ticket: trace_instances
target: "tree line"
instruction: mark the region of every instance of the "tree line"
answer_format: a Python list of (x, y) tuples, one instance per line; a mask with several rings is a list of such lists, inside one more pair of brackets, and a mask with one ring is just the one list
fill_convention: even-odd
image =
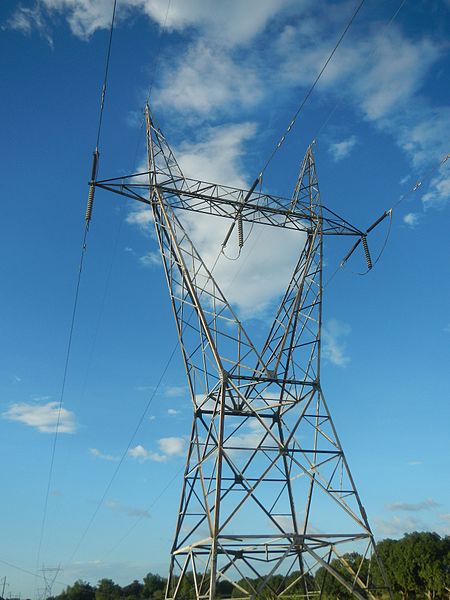
[[(450, 600), (450, 536), (442, 537), (435, 533), (427, 532), (413, 532), (398, 540), (386, 539), (376, 545), (395, 596), (398, 600)], [(46, 600), (160, 600), (164, 599), (167, 580), (159, 575), (148, 573), (141, 582), (136, 580), (128, 585), (122, 587), (109, 579), (101, 579), (96, 586), (80, 580), (69, 586), (60, 594)], [(314, 574), (307, 574), (307, 589), (323, 588), (321, 600), (350, 600), (353, 596), (321, 566)], [(379, 586), (379, 591), (373, 593), (377, 598), (388, 597), (386, 592), (382, 592), (382, 577), (376, 564), (365, 559), (359, 571), (359, 577), (363, 580), (369, 576), (375, 587)], [(188, 600), (194, 597), (192, 574), (187, 573), (179, 597)], [(229, 582), (219, 581), (217, 589), (217, 598), (234, 596), (233, 587)], [(352, 567), (358, 568), (363, 559), (357, 552), (344, 554), (345, 561)], [(276, 589), (284, 580), (283, 575), (273, 575), (271, 588)], [(345, 578), (349, 577), (348, 572), (335, 560), (330, 562)], [(304, 589), (298, 584), (292, 588), (291, 598)], [(276, 598), (275, 594), (266, 591), (261, 597), (267, 599)], [(292, 572), (289, 577), (291, 581), (295, 581), (297, 574)], [(245, 588), (245, 581), (239, 583)], [(242, 596), (242, 591), (235, 594)]]

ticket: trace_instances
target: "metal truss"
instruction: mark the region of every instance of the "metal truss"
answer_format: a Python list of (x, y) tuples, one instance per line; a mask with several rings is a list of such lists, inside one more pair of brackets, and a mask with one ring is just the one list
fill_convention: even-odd
[[(312, 146), (306, 152), (291, 200), (245, 190), (185, 178), (164, 136), (154, 123), (147, 106), (148, 172), (96, 182), (96, 186), (147, 203), (151, 210), (166, 276), (193, 406), (194, 415), (170, 564), (166, 599), (263, 598), (321, 598), (323, 590), (314, 588), (312, 575), (322, 566), (326, 576), (333, 578), (357, 598), (374, 598), (381, 593), (371, 587), (366, 571), (368, 559), (374, 558), (384, 579), (384, 591), (389, 587), (376, 553), (374, 539), (321, 388), (320, 375), (322, 308), (322, 252), (324, 235), (345, 235), (360, 238), (365, 234), (321, 204)], [(180, 209), (224, 217), (241, 227), (248, 222), (304, 231), (298, 243), (303, 247), (264, 344), (256, 346), (192, 242), (176, 211)], [(360, 564), (351, 564), (345, 554), (357, 550), (364, 557)]]

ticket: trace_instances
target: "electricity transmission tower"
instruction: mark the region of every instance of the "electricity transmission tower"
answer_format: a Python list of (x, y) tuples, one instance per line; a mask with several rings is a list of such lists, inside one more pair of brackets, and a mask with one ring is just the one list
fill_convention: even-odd
[[(320, 377), (321, 348), (323, 240), (325, 235), (354, 237), (365, 245), (365, 234), (321, 204), (312, 146), (306, 151), (292, 198), (286, 200), (256, 191), (256, 181), (250, 191), (185, 178), (163, 134), (155, 124), (146, 107), (148, 173), (90, 183), (96, 186), (150, 205), (167, 280), (194, 413), (169, 572), (166, 599), (263, 598), (321, 598), (322, 592), (312, 576), (321, 568), (322, 588), (331, 578), (357, 598), (376, 598), (378, 590), (371, 586), (369, 572), (378, 572), (379, 588), (390, 589), (378, 558), (372, 533), (321, 388)], [(217, 283), (212, 269), (205, 264), (177, 213), (181, 210), (225, 218), (238, 230), (239, 244), (243, 244), (243, 226), (248, 223), (299, 231), (299, 257), (264, 343), (256, 345)], [(356, 563), (349, 554), (356, 549), (364, 558)]]
[(61, 569), (60, 565), (57, 567), (43, 567), (41, 570), (44, 581), (44, 588), (42, 591), (42, 596), (43, 600), (47, 600), (48, 598), (52, 597), (52, 592), (53, 586), (59, 573), (60, 573)]

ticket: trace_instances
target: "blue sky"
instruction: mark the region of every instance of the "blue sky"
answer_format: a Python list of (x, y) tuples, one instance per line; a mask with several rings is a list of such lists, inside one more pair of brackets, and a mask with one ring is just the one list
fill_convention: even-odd
[[(406, 1), (390, 24), (401, 2), (367, 0), (283, 146), (265, 174), (264, 188), (273, 193), (290, 195), (303, 153), (313, 138), (323, 203), (363, 229), (406, 194), (394, 213), (390, 239), (381, 260), (367, 277), (356, 274), (364, 268), (359, 254), (327, 285), (324, 308), (325, 348), (323, 387), (351, 467), (377, 538), (396, 536), (418, 528), (450, 533), (448, 422), (450, 340), (448, 235), (450, 188), (450, 161), (436, 169), (442, 157), (450, 152), (449, 60), (450, 6), (448, 0)], [(3, 200), (1, 330), (3, 348), (0, 375), (1, 530), (0, 578), (6, 574), (11, 594), (32, 595), (42, 584), (12, 565), (35, 573), (57, 406), (59, 402), (83, 226), (84, 213), (112, 4), (109, 0), (47, 0), (17, 3), (6, 0), (0, 5), (2, 94), (1, 192)], [(123, 584), (152, 570), (165, 575), (179, 495), (180, 476), (191, 417), (180, 356), (176, 353), (135, 436), (131, 437), (177, 342), (167, 292), (147, 214), (121, 198), (98, 192), (89, 237), (39, 566), (63, 565), (54, 591), (80, 577), (95, 582), (106, 575)], [(354, 2), (172, 0), (167, 14), (167, 0), (119, 0), (101, 142), (100, 177), (112, 177), (138, 169), (145, 161), (142, 109), (150, 83), (152, 109), (187, 175), (233, 185), (249, 185), (258, 173), (355, 9)], [(240, 265), (222, 259), (216, 274), (238, 311), (256, 329), (265, 327), (298, 251), (298, 238), (267, 235), (250, 240)], [(222, 239), (220, 227), (211, 234), (199, 220), (188, 221), (200, 250), (210, 261)], [(349, 248), (343, 240), (333, 240), (326, 245), (326, 282)], [(82, 537), (129, 442), (131, 447), (86, 534)], [(386, 221), (370, 239), (373, 256), (377, 256), (388, 230)]]

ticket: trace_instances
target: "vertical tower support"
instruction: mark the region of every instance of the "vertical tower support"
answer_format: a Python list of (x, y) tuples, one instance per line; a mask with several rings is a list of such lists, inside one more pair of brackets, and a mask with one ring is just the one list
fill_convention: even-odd
[[(389, 588), (376, 552), (373, 536), (323, 394), (320, 381), (323, 243), (324, 235), (362, 236), (362, 232), (321, 204), (313, 150), (309, 147), (302, 163), (293, 196), (289, 200), (185, 178), (161, 131), (155, 126), (147, 106), (148, 183), (142, 181), (142, 175), (99, 182), (95, 185), (135, 199), (150, 205), (168, 286), (193, 407), (193, 421), (172, 550), (166, 598), (172, 600), (230, 598), (320, 598), (327, 580), (332, 577), (344, 589), (360, 599), (380, 596), (369, 583), (368, 571), (377, 572), (382, 588)], [(224, 217), (231, 220), (299, 230), (299, 257), (264, 343), (257, 348), (220, 288), (213, 273), (202, 259), (177, 215), (177, 209)], [(364, 558), (356, 561), (354, 550)]]

